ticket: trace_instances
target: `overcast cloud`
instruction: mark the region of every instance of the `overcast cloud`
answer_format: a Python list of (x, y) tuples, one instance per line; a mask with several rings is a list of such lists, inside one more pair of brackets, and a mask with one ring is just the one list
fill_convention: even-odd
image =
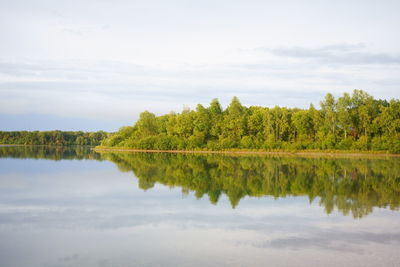
[(142, 110), (149, 110), (158, 114), (181, 110), (184, 105), (193, 107), (198, 103), (207, 104), (214, 98), (218, 98), (225, 107), (235, 94), (246, 105), (306, 107), (311, 103), (317, 104), (328, 91), (337, 96), (355, 89), (363, 89), (377, 98), (400, 98), (400, 36), (398, 32), (400, 3), (396, 1), (255, 1), (93, 1), (4, 1), (0, 1), (0, 130), (47, 129), (78, 130), (115, 130), (121, 125), (133, 124)]

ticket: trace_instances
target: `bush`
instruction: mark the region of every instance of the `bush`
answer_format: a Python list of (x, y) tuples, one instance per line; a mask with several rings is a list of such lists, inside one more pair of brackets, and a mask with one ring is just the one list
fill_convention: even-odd
[(207, 143), (207, 149), (212, 150), (219, 150), (220, 148), (218, 140), (209, 140)]
[(242, 138), (240, 142), (240, 147), (242, 148), (246, 148), (251, 149), (249, 148), (254, 148), (254, 144), (253, 139), (249, 136), (246, 136), (242, 137)]
[(397, 136), (399, 137), (393, 139), (390, 143), (389, 152), (392, 153), (400, 153), (400, 136)]
[(383, 150), (389, 150), (390, 144), (389, 146), (388, 138), (383, 136), (382, 137), (378, 136), (373, 138), (372, 137), (371, 145), (371, 149), (376, 151)]
[(320, 132), (317, 137), (319, 141), (319, 148), (322, 149), (333, 149), (335, 146), (336, 141), (335, 140), (335, 136), (332, 134), (331, 133), (327, 134), (326, 135), (321, 132)]
[(269, 135), (266, 139), (262, 146), (263, 149), (269, 150), (274, 149), (281, 148), (281, 142), (279, 141), (275, 141), (275, 139), (273, 135)]
[(348, 137), (346, 138), (341, 140), (336, 146), (337, 149), (342, 150), (347, 150), (351, 149), (353, 142), (352, 137)]
[(187, 148), (191, 149), (200, 148), (204, 147), (204, 143), (205, 137), (203, 133), (199, 132), (198, 132), (188, 138), (187, 143)]
[(174, 141), (172, 137), (169, 137), (165, 135), (161, 135), (157, 136), (157, 139), (154, 145), (155, 149), (162, 150), (172, 150), (176, 149), (176, 146), (173, 141)]
[(237, 142), (230, 137), (228, 137), (220, 139), (220, 148), (225, 149), (233, 148), (237, 147)]
[(157, 141), (157, 137), (153, 136), (149, 136), (149, 137), (142, 138), (138, 143), (138, 148), (141, 149), (149, 149), (147, 150), (155, 149), (155, 145)]
[(368, 150), (369, 145), (368, 141), (368, 137), (366, 136), (362, 136), (355, 142), (354, 142), (351, 148), (355, 150)]

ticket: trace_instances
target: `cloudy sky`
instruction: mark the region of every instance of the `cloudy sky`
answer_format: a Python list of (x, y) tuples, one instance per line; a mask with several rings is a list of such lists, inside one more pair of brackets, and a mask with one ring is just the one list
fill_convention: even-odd
[(337, 96), (355, 89), (363, 89), (376, 98), (400, 98), (400, 15), (400, 1), (375, 1), (266, 1), (246, 0), (160, 1), (88, 0), (84, 1), (40, 0), (34, 1), (0, 0), (0, 130), (47, 130), (51, 129), (72, 130), (101, 130), (114, 131), (122, 125), (132, 125), (141, 111), (148, 110), (158, 114), (181, 110), (185, 106), (194, 107), (198, 102), (207, 105), (214, 98), (218, 98), (225, 107), (235, 94), (246, 105), (306, 107), (311, 103), (317, 104), (328, 91)]

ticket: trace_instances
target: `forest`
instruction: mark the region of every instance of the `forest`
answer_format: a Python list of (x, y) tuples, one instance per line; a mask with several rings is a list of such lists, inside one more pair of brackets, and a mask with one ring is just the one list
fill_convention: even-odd
[(387, 100), (375, 99), (367, 93), (361, 90), (354, 90), (352, 94), (346, 93), (336, 99), (332, 94), (328, 93), (320, 103), (320, 109), (315, 108), (311, 103), (308, 109), (280, 107), (244, 106), (235, 96), (227, 108), (223, 109), (218, 100), (214, 98), (208, 107), (198, 104), (195, 110), (185, 109), (180, 113), (172, 112), (166, 115), (158, 116), (148, 111), (142, 112), (137, 122), (132, 126), (121, 127), (119, 131), (102, 141), (101, 146), (107, 147), (130, 148), (152, 150), (250, 150), (259, 151), (298, 150), (341, 150), (364, 151), (383, 151), (391, 153), (400, 153), (400, 103), (398, 99)]
[(70, 146), (36, 145), (29, 145), (25, 146), (20, 146), (16, 148), (15, 146), (0, 146), (0, 158), (32, 159), (37, 159), (54, 160), (58, 161), (63, 160), (93, 160), (102, 161), (101, 155), (95, 152), (88, 146)]
[(118, 167), (120, 171), (132, 172), (138, 180), (138, 186), (142, 189), (147, 190), (154, 187), (157, 183), (172, 187), (181, 187), (184, 195), (192, 191), (197, 199), (207, 195), (210, 202), (216, 205), (222, 195), (226, 195), (234, 209), (245, 196), (256, 197), (271, 196), (277, 198), (291, 196), (307, 196), (310, 202), (318, 201), (328, 214), (337, 209), (345, 215), (351, 214), (355, 218), (360, 218), (372, 212), (375, 207), (388, 207), (393, 210), (398, 210), (400, 203), (399, 197), (400, 192), (399, 171), (400, 158), (328, 158), (318, 157), (312, 158), (250, 155), (230, 156), (215, 154), (204, 155), (171, 153), (121, 153), (103, 152), (101, 158), (114, 162)]
[(0, 131), (0, 144), (7, 144), (30, 145), (55, 145), (59, 146), (72, 145), (84, 145), (95, 146), (100, 144), (100, 142), (108, 136), (108, 133), (101, 131), (93, 132), (71, 131), (61, 131), (55, 130), (57, 131)]

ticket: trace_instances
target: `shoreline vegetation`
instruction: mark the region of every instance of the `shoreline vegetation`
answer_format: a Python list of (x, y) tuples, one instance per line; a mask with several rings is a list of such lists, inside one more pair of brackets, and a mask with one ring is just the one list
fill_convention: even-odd
[(309, 109), (289, 108), (276, 106), (271, 108), (259, 106), (244, 107), (235, 96), (226, 109), (222, 108), (217, 98), (213, 99), (208, 108), (198, 103), (195, 110), (184, 108), (181, 113), (172, 112), (164, 115), (158, 116), (148, 111), (142, 112), (135, 125), (121, 127), (117, 132), (104, 139), (98, 149), (105, 149), (132, 150), (146, 152), (165, 152), (186, 153), (190, 152), (203, 153), (254, 153), (333, 153), (364, 154), (377, 153), (396, 154), (400, 153), (400, 103), (399, 99), (385, 100), (377, 100), (362, 90), (354, 90), (352, 94), (345, 93), (340, 97), (336, 99), (329, 92), (320, 103), (320, 109), (316, 109), (311, 103)]
[(110, 134), (106, 132), (102, 131), (93, 132), (73, 131), (63, 131), (56, 130), (52, 131), (0, 131), (0, 146), (19, 145), (44, 145), (67, 146), (71, 145), (88, 146), (93, 146), (100, 145), (101, 141), (110, 136)]
[(390, 153), (386, 151), (362, 151), (340, 150), (295, 150), (291, 151), (287, 150), (276, 150), (272, 151), (260, 150), (221, 150), (217, 151), (209, 150), (154, 150), (139, 149), (120, 147), (109, 147), (97, 146), (93, 148), (93, 150), (100, 153), (105, 152), (120, 152), (143, 153), (160, 153), (183, 154), (217, 154), (240, 155), (255, 155), (298, 156), (317, 156), (348, 157), (369, 157), (367, 156), (376, 157), (400, 157), (400, 154)]
[[(386, 151), (362, 151), (340, 150), (291, 150), (293, 151), (285, 150), (276, 150), (272, 151), (260, 150), (222, 150), (218, 151), (206, 150), (151, 150), (117, 147), (89, 146), (91, 145), (71, 145), (69, 146), (86, 147), (99, 153), (106, 152), (121, 152), (144, 153), (161, 153), (184, 154), (218, 154), (239, 155), (249, 155), (294, 156), (311, 156), (319, 157), (317, 156), (344, 157), (400, 157), (400, 154), (389, 153)], [(0, 144), (0, 147), (17, 147), (57, 147), (61, 148), (67, 146), (57, 145), (35, 145), (13, 144)]]
[(101, 154), (92, 151), (92, 147), (88, 146), (67, 146), (45, 145), (8, 145), (6, 146), (0, 145), (0, 158), (9, 158), (32, 159), (61, 160), (70, 160), (74, 159), (79, 160), (89, 159), (94, 160), (101, 161)]

